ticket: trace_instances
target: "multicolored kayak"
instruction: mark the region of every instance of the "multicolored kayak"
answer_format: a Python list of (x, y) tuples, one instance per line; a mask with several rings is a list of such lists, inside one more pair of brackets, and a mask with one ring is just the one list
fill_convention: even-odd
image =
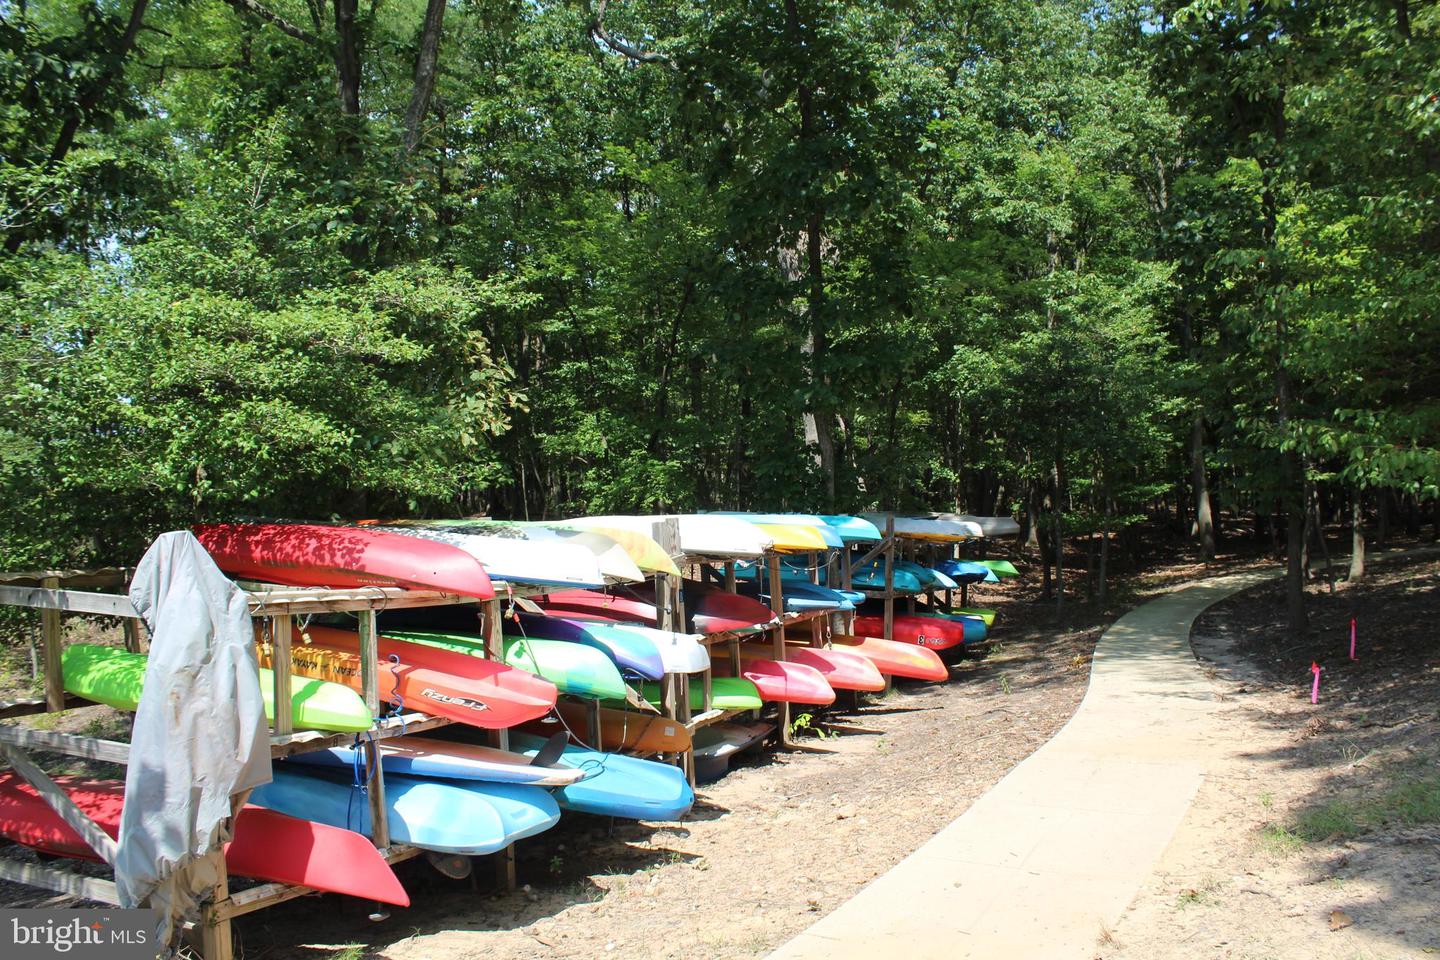
[(728, 558), (744, 556), (760, 556), (773, 546), (772, 539), (755, 526), (737, 518), (708, 514), (702, 515), (675, 515), (626, 516), (620, 515), (575, 518), (565, 521), (567, 526), (580, 529), (624, 529), (652, 536), (656, 525), (674, 517), (678, 524), (681, 553), (692, 556), (714, 556)]
[[(247, 805), (236, 819), (233, 839), (224, 847), (228, 872), (267, 881), (298, 884), (325, 891), (405, 906), (411, 901), (389, 866), (367, 837), (344, 829)], [(11, 771), (0, 773), (0, 836), (48, 854), (97, 861), (101, 859), (29, 784)], [(112, 837), (118, 837), (125, 787), (124, 782), (57, 776), (53, 779), (76, 805)]]
[(965, 630), (965, 642), (968, 644), (981, 642), (988, 637), (988, 627), (983, 617), (956, 612), (946, 613), (938, 612), (918, 611), (907, 616), (921, 617), (944, 620), (961, 624)]
[[(416, 736), (402, 736), (378, 741), (378, 749), (387, 778), (393, 774), (417, 777), (429, 777), (526, 784), (537, 786), (558, 786), (574, 783), (586, 775), (584, 771), (565, 764), (536, 765), (529, 759), (515, 753), (477, 744), (432, 739)], [(343, 746), (320, 751), (297, 754), (289, 758), (289, 762), (350, 770), (363, 769), (366, 752), (353, 746)]]
[(654, 648), (661, 659), (662, 673), (697, 673), (709, 668), (710, 660), (707, 646), (703, 643), (700, 635), (660, 630), (652, 627), (629, 623), (611, 624), (592, 621), (568, 620), (582, 627), (595, 638), (607, 643), (614, 642), (614, 634), (629, 635), (640, 638)]
[[(497, 852), (514, 841), (541, 833), (559, 821), (559, 808), (548, 790), (537, 786), (469, 780), (428, 780), (396, 775), (385, 777), (385, 797), (388, 810), (387, 822), (392, 841), (441, 852), (475, 855)], [(286, 762), (273, 764), (274, 781), (256, 789), (250, 797), (256, 805), (322, 823), (369, 834), (371, 827), (369, 798), (349, 775), (339, 778), (319, 768)]]
[[(787, 662), (808, 667), (818, 671), (832, 689), (872, 692), (883, 690), (885, 686), (884, 678), (874, 664), (864, 656), (849, 651), (787, 644), (785, 658)], [(755, 659), (766, 659), (774, 656), (771, 646), (742, 644), (739, 649), (742, 660), (748, 662)], [(716, 657), (728, 659), (728, 650), (716, 649)], [(757, 683), (763, 696), (765, 690)]]
[(481, 599), (493, 598), (495, 591), (483, 566), (472, 556), (454, 546), (371, 529), (309, 524), (236, 523), (195, 525), (194, 533), (222, 571), (235, 577), (279, 584), (341, 588), (388, 586), (439, 590)]
[[(614, 662), (598, 649), (567, 641), (507, 636), (503, 640), (504, 660), (507, 665), (543, 678), (554, 684), (559, 692), (575, 696), (598, 699), (625, 698), (625, 684)], [(386, 633), (387, 638), (482, 659), (485, 655), (484, 641), (478, 637), (443, 633), (402, 631)]]
[(655, 642), (649, 638), (636, 632), (617, 629), (612, 625), (585, 622), (532, 614), (521, 613), (515, 622), (506, 624), (508, 631), (521, 636), (572, 643), (592, 647), (604, 653), (622, 671), (647, 679), (660, 679), (666, 671), (663, 658)]
[[(558, 692), (555, 685), (526, 671), (481, 658), (382, 637), (378, 641), (379, 660), (377, 674), (381, 699), (408, 708), (488, 729), (504, 728), (546, 715), (554, 705)], [(296, 627), (292, 643), (292, 665), (296, 674), (341, 683), (358, 690), (362, 687), (359, 636), (353, 632), (324, 627), (312, 627), (303, 633)], [(272, 654), (269, 644), (259, 644), (261, 664), (267, 664)]]
[(647, 575), (631, 556), (628, 550), (614, 538), (602, 532), (565, 529), (548, 524), (487, 519), (456, 519), (415, 522), (450, 531), (496, 537), (519, 538), (538, 544), (563, 545), (583, 548), (592, 554), (601, 572), (607, 580), (618, 582), (640, 582)]
[[(679, 753), (690, 749), (692, 741), (690, 732), (681, 724), (664, 716), (603, 707), (599, 711), (600, 730), (598, 748), (607, 751), (623, 750), (635, 753)], [(530, 733), (549, 736), (565, 728), (579, 741), (588, 737), (587, 705), (562, 700), (554, 707), (564, 726), (552, 720), (529, 722), (522, 727)]]
[(524, 524), (569, 531), (595, 532), (607, 537), (619, 544), (641, 570), (647, 573), (658, 573), (680, 576), (680, 570), (666, 551), (647, 533), (620, 527), (597, 524), (586, 527), (566, 521), (537, 521)]
[[(587, 771), (588, 775), (584, 780), (553, 791), (561, 808), (571, 811), (644, 820), (663, 821), (677, 820), (689, 812), (694, 802), (694, 793), (682, 769), (668, 764), (596, 751), (570, 744), (561, 754), (563, 762)], [(512, 747), (531, 757), (544, 746), (543, 739), (526, 734), (516, 733), (511, 735)]]
[[(122, 710), (133, 711), (138, 708), (147, 664), (147, 656), (112, 647), (77, 643), (66, 647), (61, 655), (65, 689), (76, 696)], [(293, 725), (297, 728), (344, 732), (367, 731), (373, 724), (373, 720), (360, 695), (349, 686), (292, 675), (290, 686)], [(274, 720), (274, 680), (271, 670), (261, 668), (259, 677), (267, 718)]]

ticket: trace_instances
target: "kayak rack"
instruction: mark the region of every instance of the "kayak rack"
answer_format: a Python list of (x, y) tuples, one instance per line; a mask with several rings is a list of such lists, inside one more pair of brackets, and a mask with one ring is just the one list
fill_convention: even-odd
[[(447, 592), (380, 587), (352, 589), (304, 588), (249, 584), (246, 593), (251, 616), (274, 644), (274, 713), (269, 740), (272, 759), (353, 743), (355, 734), (293, 729), (290, 698), (292, 625), (294, 617), (325, 613), (353, 613), (359, 622), (362, 669), (362, 696), (372, 716), (379, 716), (377, 613), (386, 609), (479, 603), (484, 614), (486, 657), (502, 659), (501, 622), (503, 603), (542, 591), (503, 583), (504, 593), (484, 602)], [(65, 693), (61, 663), (64, 642), (62, 616), (67, 613), (121, 618), (126, 650), (142, 654), (147, 648), (140, 617), (127, 596), (117, 591), (126, 589), (133, 569), (116, 567), (93, 570), (53, 570), (0, 574), (0, 604), (40, 610), (40, 647), (32, 647), (32, 669), (44, 679), (44, 696), (0, 703), (0, 720), (47, 714), (95, 704)], [(124, 765), (129, 761), (129, 743), (0, 723), (0, 756), (90, 845), (98, 858), (113, 866), (115, 843), (26, 753), (38, 750)], [(318, 891), (306, 886), (268, 882), (231, 893), (221, 848), (206, 853), (218, 878), (197, 922), (186, 926), (205, 960), (233, 960), (232, 919)], [(372, 840), (387, 862), (394, 863), (420, 856), (422, 849), (390, 842), (382, 768), (378, 754), (378, 741), (449, 725), (452, 721), (418, 712), (377, 719), (366, 741), (367, 761), (374, 772), (368, 791)], [(115, 881), (47, 866), (0, 859), (0, 878), (100, 903), (119, 905)], [(512, 892), (516, 888), (514, 846), (494, 854), (497, 884)], [(493, 746), (508, 748), (508, 730), (490, 731)], [(234, 812), (244, 806), (248, 793), (231, 797)]]

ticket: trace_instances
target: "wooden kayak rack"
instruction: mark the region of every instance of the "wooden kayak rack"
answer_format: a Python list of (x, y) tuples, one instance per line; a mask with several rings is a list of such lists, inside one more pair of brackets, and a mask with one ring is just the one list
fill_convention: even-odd
[[(294, 729), (291, 711), (291, 624), (296, 616), (350, 612), (358, 619), (362, 667), (362, 696), (372, 716), (380, 717), (377, 615), (382, 610), (479, 602), (484, 615), (487, 657), (502, 659), (501, 618), (505, 602), (541, 591), (502, 583), (495, 599), (483, 601), (444, 592), (381, 587), (350, 589), (303, 588), (246, 584), (251, 617), (264, 628), (275, 647), (273, 714), (270, 737), (272, 759), (353, 743), (356, 734)], [(64, 639), (61, 617), (66, 613), (120, 617), (128, 651), (145, 652), (141, 619), (125, 594), (111, 591), (126, 589), (133, 570), (124, 567), (94, 570), (56, 570), (0, 574), (0, 604), (40, 609), (45, 696), (0, 703), (0, 719), (46, 714), (94, 704), (65, 693), (61, 665)], [(129, 762), (129, 743), (0, 724), (0, 759), (9, 763), (71, 827), (83, 836), (102, 860), (113, 864), (114, 843), (25, 753), (35, 749), (119, 764)], [(317, 891), (300, 885), (264, 883), (231, 893), (221, 850), (210, 851), (219, 879), (192, 932), (205, 960), (233, 960), (232, 919)], [(364, 744), (374, 775), (368, 787), (372, 840), (389, 863), (421, 856), (424, 850), (390, 841), (382, 766), (378, 761), (377, 741), (449, 725), (451, 720), (413, 712), (377, 719)], [(0, 858), (0, 878), (100, 903), (119, 905), (114, 881), (50, 867)], [(509, 891), (515, 888), (515, 858), (513, 846), (494, 855), (497, 882)], [(492, 745), (507, 748), (508, 731), (491, 731)], [(245, 798), (237, 795), (231, 802), (238, 812)]]
[[(295, 617), (336, 613), (354, 614), (359, 623), (363, 697), (372, 716), (380, 717), (377, 615), (383, 610), (476, 603), (482, 610), (486, 657), (502, 659), (504, 606), (547, 591), (544, 587), (497, 582), (497, 596), (485, 601), (446, 592), (382, 587), (351, 589), (305, 588), (243, 583), (252, 617), (273, 643), (274, 714), (270, 734), (272, 759), (353, 743), (355, 734), (294, 729), (290, 698), (292, 625)], [(133, 568), (111, 568), (0, 573), (0, 604), (40, 610), (40, 646), (31, 650), (33, 668), (44, 676), (44, 696), (0, 703), (0, 720), (55, 713), (93, 704), (65, 693), (62, 669), (64, 613), (120, 618), (126, 650), (140, 654), (147, 649), (141, 618), (125, 594)], [(26, 755), (30, 749), (119, 764), (129, 762), (129, 744), (0, 723), (0, 755), (85, 839), (105, 863), (113, 863), (114, 842)], [(317, 891), (298, 885), (266, 883), (231, 892), (221, 849), (209, 852), (219, 879), (191, 931), (205, 960), (233, 960), (232, 919)], [(392, 864), (418, 856), (425, 851), (390, 841), (378, 740), (445, 727), (452, 721), (420, 713), (378, 718), (363, 745), (374, 776), (368, 788), (372, 842)], [(762, 556), (775, 617), (767, 627), (776, 660), (786, 660), (785, 627), (809, 622), (812, 646), (825, 646), (834, 632), (849, 632), (853, 615), (822, 611), (785, 613), (779, 553)], [(50, 867), (0, 858), (0, 878), (100, 903), (119, 904), (114, 881)], [(690, 701), (690, 674), (669, 674), (663, 677), (661, 711), (691, 732), (746, 711), (717, 710), (712, 703), (712, 670), (701, 674), (702, 697), (696, 713)], [(655, 523), (653, 537), (682, 569), (721, 566), (726, 591), (736, 592), (736, 562), (744, 557), (686, 556), (680, 548), (678, 520), (672, 517)], [(660, 573), (656, 579), (657, 627), (682, 632), (686, 621), (681, 576)], [(859, 562), (884, 555), (886, 590), (865, 592), (885, 601), (885, 638), (893, 639), (893, 573), (898, 539), (892, 517), (887, 520), (884, 539)], [(514, 846), (494, 855), (497, 883), (508, 891), (516, 888)], [(829, 582), (853, 583), (849, 549), (828, 556)], [(789, 704), (778, 704), (778, 738), (783, 749), (825, 750), (796, 742), (791, 737)], [(734, 669), (739, 670), (739, 633), (706, 636), (707, 645), (728, 644)], [(694, 783), (694, 749), (672, 757)], [(598, 742), (598, 701), (588, 701), (591, 741)], [(492, 746), (508, 748), (508, 731), (490, 731)], [(818, 582), (818, 555), (811, 554), (811, 580)], [(636, 708), (654, 710), (637, 697), (630, 698)], [(231, 798), (237, 812), (246, 797)]]

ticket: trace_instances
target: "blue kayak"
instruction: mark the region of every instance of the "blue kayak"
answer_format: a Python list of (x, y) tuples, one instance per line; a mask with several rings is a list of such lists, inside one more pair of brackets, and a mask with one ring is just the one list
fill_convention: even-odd
[[(789, 581), (782, 578), (782, 594), (784, 609), (789, 612), (804, 612), (827, 609), (841, 611), (854, 610), (854, 602), (843, 593), (806, 581)], [(756, 597), (768, 604), (770, 600), (769, 589), (762, 590), (758, 583), (747, 583), (739, 586), (739, 592), (746, 595)]]
[[(675, 820), (685, 815), (693, 805), (695, 797), (683, 771), (677, 767), (653, 761), (596, 751), (575, 745), (567, 745), (561, 756), (563, 762), (591, 773), (585, 780), (552, 791), (561, 808), (572, 811), (642, 820)], [(533, 756), (545, 742), (543, 737), (510, 731), (510, 747), (523, 754)]]
[[(391, 841), (442, 852), (473, 855), (495, 853), (517, 840), (539, 834), (558, 822), (559, 808), (554, 797), (542, 787), (481, 781), (440, 781), (388, 775), (384, 781)], [(255, 789), (249, 798), (252, 803), (296, 817), (369, 834), (371, 830), (369, 796), (354, 784), (353, 775), (333, 776), (316, 768), (304, 768), (276, 761), (271, 782)]]
[(593, 625), (554, 617), (520, 612), (518, 625), (508, 624), (506, 629), (529, 637), (567, 641), (595, 648), (606, 654), (623, 672), (652, 680), (659, 680), (665, 673), (664, 663), (660, 652), (652, 640), (637, 633), (605, 629), (603, 624)]
[(951, 559), (942, 561), (935, 567), (938, 571), (945, 574), (958, 583), (999, 582), (999, 578), (991, 568), (979, 563)]

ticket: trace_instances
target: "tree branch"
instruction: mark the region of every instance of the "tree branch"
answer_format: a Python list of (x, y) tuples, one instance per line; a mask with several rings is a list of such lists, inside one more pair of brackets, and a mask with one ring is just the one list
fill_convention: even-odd
[(224, 0), (231, 6), (243, 15), (249, 15), (268, 23), (291, 37), (312, 45), (320, 45), (319, 37), (287, 21), (255, 0)]
[(608, 0), (597, 0), (594, 14), (588, 28), (589, 35), (610, 49), (634, 61), (641, 63), (663, 63), (674, 69), (679, 69), (674, 61), (667, 55), (658, 52), (641, 50), (610, 35), (604, 25), (604, 17)]
[(428, 112), (436, 78), (438, 57), (446, 0), (429, 0), (424, 20), (420, 46), (417, 56), (412, 95), (406, 112), (404, 141), (405, 153), (410, 154), (416, 150), (422, 137), (424, 118)]

